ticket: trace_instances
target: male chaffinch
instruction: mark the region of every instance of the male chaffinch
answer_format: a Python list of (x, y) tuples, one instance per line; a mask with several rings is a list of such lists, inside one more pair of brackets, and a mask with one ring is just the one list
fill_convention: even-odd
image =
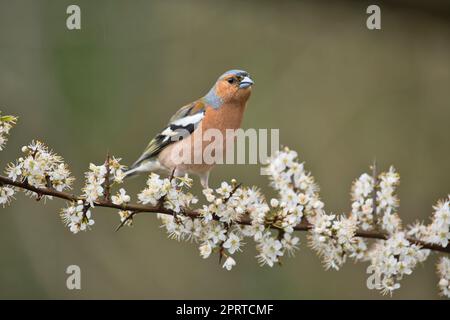
[[(224, 154), (229, 143), (230, 136), (225, 133), (229, 129), (234, 130), (240, 128), (246, 104), (250, 96), (253, 82), (248, 72), (240, 70), (230, 70), (221, 75), (205, 96), (179, 109), (171, 118), (167, 126), (152, 139), (140, 157), (126, 172), (126, 176), (132, 176), (143, 172), (158, 171), (172, 172), (177, 176), (189, 173), (199, 176), (201, 184), (204, 188), (208, 188), (208, 180), (210, 172), (215, 163), (207, 162), (203, 158), (203, 152), (206, 147), (214, 148), (215, 152)], [(205, 134), (208, 134), (208, 129), (220, 130), (221, 141), (214, 140), (209, 143), (205, 143), (206, 138)], [(190, 150), (192, 157), (187, 161), (180, 162), (180, 150)]]

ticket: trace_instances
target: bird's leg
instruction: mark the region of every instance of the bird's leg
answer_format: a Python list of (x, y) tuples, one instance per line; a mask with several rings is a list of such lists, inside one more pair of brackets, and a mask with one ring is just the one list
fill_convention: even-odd
[[(173, 179), (177, 177), (180, 177), (184, 175), (184, 173), (180, 171), (176, 166), (172, 171), (171, 175), (169, 179), (172, 182)], [(176, 189), (176, 190), (180, 191), (180, 188), (177, 184)]]
[(204, 189), (208, 189), (209, 188), (208, 184), (210, 171), (203, 173), (199, 175), (200, 180), (201, 184)]
[[(170, 182), (177, 177), (184, 175), (184, 173), (180, 171), (177, 167), (174, 167), (169, 178)], [(172, 214), (175, 222), (180, 223), (181, 221), (177, 215), (177, 214), (174, 210)], [(181, 191), (181, 187), (177, 184), (175, 188), (177, 191)]]

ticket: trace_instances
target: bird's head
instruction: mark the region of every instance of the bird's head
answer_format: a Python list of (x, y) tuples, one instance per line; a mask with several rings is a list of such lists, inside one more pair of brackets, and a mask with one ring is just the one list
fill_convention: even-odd
[(245, 103), (250, 96), (252, 86), (254, 83), (250, 76), (248, 72), (240, 70), (230, 70), (221, 75), (218, 79), (215, 84), (208, 93), (205, 97), (206, 102), (216, 108), (225, 103), (230, 102)]

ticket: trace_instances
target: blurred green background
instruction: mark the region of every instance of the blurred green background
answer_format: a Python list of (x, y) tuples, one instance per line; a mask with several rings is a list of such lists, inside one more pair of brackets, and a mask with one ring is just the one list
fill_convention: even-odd
[[(382, 7), (382, 31), (370, 31), (365, 27), (367, 1), (221, 1), (0, 1), (0, 108), (4, 113), (18, 115), (21, 121), (13, 131), (6, 150), (0, 153), (1, 167), (20, 155), (20, 147), (35, 139), (43, 140), (66, 159), (77, 178), (75, 189), (78, 193), (82, 185), (82, 175), (90, 162), (101, 163), (108, 150), (129, 164), (138, 156), (147, 142), (179, 107), (203, 95), (222, 72), (234, 67), (250, 71), (256, 83), (243, 124), (245, 128), (280, 128), (281, 143), (297, 150), (317, 179), (328, 211), (339, 213), (350, 211), (350, 182), (369, 167), (375, 157), (383, 168), (394, 164), (402, 176), (400, 213), (405, 224), (420, 219), (427, 220), (437, 199), (445, 197), (450, 190), (449, 120), (450, 116), (450, 4), (443, 1), (403, 1), (377, 2)], [(366, 289), (366, 264), (347, 264), (340, 272), (324, 271), (319, 260), (303, 242), (295, 258), (285, 259), (283, 267), (261, 268), (257, 265), (253, 243), (249, 240), (243, 253), (238, 254), (238, 266), (230, 272), (223, 271), (214, 258), (202, 260), (195, 245), (168, 240), (153, 215), (137, 217), (135, 226), (114, 233), (119, 218), (113, 211), (99, 208), (94, 211), (96, 223), (92, 231), (73, 235), (60, 222), (57, 211), (65, 205), (60, 199), (38, 204), (20, 193), (10, 207), (0, 210), (0, 298), (269, 298), (273, 299), (314, 298), (382, 298), (379, 293)], [(393, 298), (437, 298), (434, 256), (403, 280)], [(221, 166), (213, 172), (211, 186), (234, 177), (246, 185), (259, 185), (267, 195), (273, 194), (256, 166)], [(68, 31), (65, 24), (67, 5), (79, 4), (82, 11), (82, 31)], [(80, 265), (82, 272), (82, 291), (67, 291), (65, 268), (72, 264)], [(144, 186), (144, 177), (127, 182), (128, 191), (134, 195)]]

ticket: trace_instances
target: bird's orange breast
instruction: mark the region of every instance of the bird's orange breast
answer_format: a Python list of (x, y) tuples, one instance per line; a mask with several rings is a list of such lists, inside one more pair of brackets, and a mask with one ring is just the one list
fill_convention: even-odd
[(208, 129), (212, 128), (214, 129), (218, 129), (225, 132), (226, 129), (236, 129), (240, 128), (242, 121), (245, 108), (245, 104), (238, 105), (232, 104), (225, 104), (217, 109), (207, 106), (204, 119), (202, 121), (201, 125), (203, 132)]

